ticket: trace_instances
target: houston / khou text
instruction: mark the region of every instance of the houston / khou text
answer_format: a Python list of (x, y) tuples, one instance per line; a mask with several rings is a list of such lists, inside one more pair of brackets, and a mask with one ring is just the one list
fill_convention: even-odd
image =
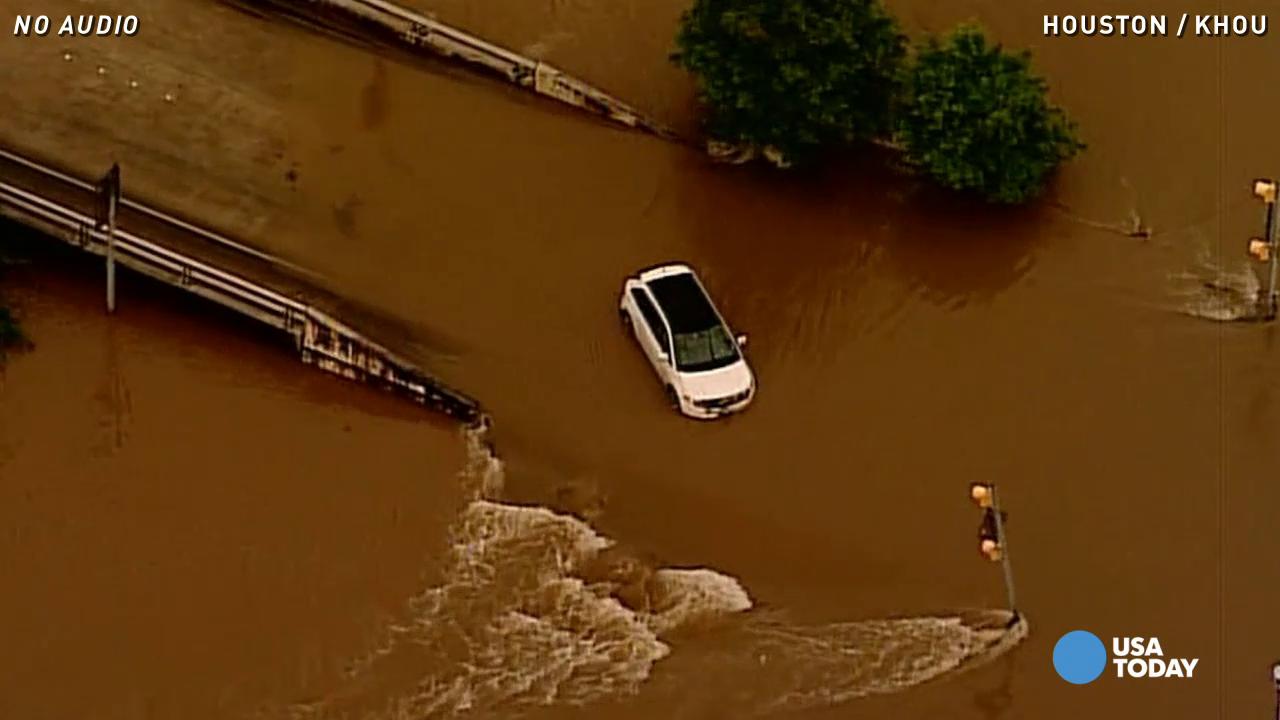
[(1266, 15), (1201, 15), (1185, 13), (1172, 17), (1176, 22), (1171, 24), (1169, 15), (1043, 15), (1043, 31), (1045, 36), (1169, 36), (1170, 27), (1176, 28), (1175, 36), (1180, 38), (1189, 35), (1197, 37), (1261, 37), (1267, 34), (1268, 20)]
[(59, 37), (70, 36), (132, 36), (137, 34), (139, 27), (138, 17), (134, 15), (67, 15), (61, 18), (52, 19), (46, 15), (17, 15), (14, 26), (14, 36), (46, 36), (52, 33)]

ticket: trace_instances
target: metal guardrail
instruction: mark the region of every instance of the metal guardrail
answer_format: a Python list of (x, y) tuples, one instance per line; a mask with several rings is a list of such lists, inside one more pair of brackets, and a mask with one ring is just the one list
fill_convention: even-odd
[[(216, 244), (287, 269), (294, 272), (314, 277), (314, 273), (282, 259), (235, 241), (205, 228), (200, 227), (127, 198), (121, 198), (121, 206), (197, 236)], [(4, 149), (0, 147), (0, 158), (34, 171), (44, 176), (58, 180), (66, 184), (88, 192), (96, 192), (94, 183), (77, 178)]]
[[(484, 422), (478, 403), (427, 375), (413, 364), (370, 339), (343, 322), (301, 300), (128, 231), (116, 229), (113, 245), (115, 261), (133, 270), (204, 297), (284, 331), (292, 337), (303, 361), (347, 378), (391, 389), (467, 423)], [(90, 253), (105, 255), (109, 235), (95, 217), (8, 182), (0, 181), (0, 213), (49, 233)], [(132, 201), (123, 201), (129, 207), (179, 231), (240, 252), (254, 261), (274, 263), (274, 257)], [(94, 185), (0, 149), (0, 155), (55, 181), (92, 192)]]
[[(306, 305), (237, 276), (122, 230), (117, 230), (114, 246), (122, 263), (144, 272), (157, 268), (173, 273), (185, 286), (198, 283), (225, 293), (266, 313), (283, 329), (290, 330), (288, 320), (292, 314), (306, 314)], [(4, 182), (0, 182), (0, 210), (6, 204), (22, 210), (39, 219), (69, 233), (79, 245), (98, 254), (105, 252), (106, 232), (97, 226), (95, 218)]]
[(384, 0), (354, 0), (354, 4), (360, 4), (416, 25), (423, 31), (439, 35), (461, 45), (498, 57), (514, 65), (524, 66), (532, 70), (537, 62), (460, 30), (444, 24), (422, 14)]
[(256, 0), (302, 12), (308, 19), (321, 21), (336, 15), (381, 32), (396, 41), (440, 55), (483, 67), (504, 77), (509, 81), (543, 95), (633, 128), (643, 129), (664, 138), (678, 139), (674, 131), (613, 96), (544, 62), (524, 56), (387, 0)]

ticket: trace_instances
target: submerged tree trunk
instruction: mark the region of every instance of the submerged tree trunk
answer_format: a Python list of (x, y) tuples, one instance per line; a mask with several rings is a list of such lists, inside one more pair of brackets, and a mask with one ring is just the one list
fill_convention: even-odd
[(17, 323), (8, 308), (0, 307), (0, 351), (14, 346), (20, 343), (23, 339), (22, 333)]
[[(2, 357), (5, 351), (25, 343), (25, 337), (16, 318), (8, 307), (3, 304), (3, 298), (0, 298), (0, 357)], [(0, 254), (0, 275), (4, 271), (7, 260), (4, 256)]]

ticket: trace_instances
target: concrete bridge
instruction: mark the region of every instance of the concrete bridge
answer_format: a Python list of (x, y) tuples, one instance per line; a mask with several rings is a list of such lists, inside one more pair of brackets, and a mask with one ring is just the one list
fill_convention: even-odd
[[(436, 380), (423, 370), (336, 316), (331, 309), (339, 304), (293, 265), (212, 231), (124, 197), (117, 213), (117, 226), (112, 241), (114, 261), (131, 270), (209, 300), (290, 335), (302, 361), (347, 378), (391, 390), (467, 423), (481, 422), (481, 410), (474, 400)], [(84, 251), (105, 257), (110, 233), (99, 216), (100, 196), (96, 184), (0, 147), (0, 214)]]
[(273, 8), (285, 14), (300, 17), (309, 23), (321, 23), (336, 32), (375, 39), (458, 62), (488, 74), (502, 78), (524, 89), (608, 120), (671, 140), (679, 139), (673, 130), (612, 95), (543, 61), (524, 56), (387, 0), (228, 0), (244, 6)]
[[(426, 371), (370, 337), (364, 322), (340, 317), (343, 301), (326, 293), (318, 279), (301, 268), (197, 224), (123, 197), (119, 205), (112, 255), (121, 266), (212, 301), (290, 335), (303, 361), (351, 379), (389, 388), (467, 422), (479, 422), (483, 417), (476, 402), (432, 377)], [(231, 4), (272, 9), (340, 32), (451, 60), (505, 80), (527, 90), (616, 123), (674, 140), (673, 132), (614, 97), (543, 62), (518, 54), (386, 0), (225, 0)], [(92, 254), (107, 256), (109, 230), (100, 211), (100, 194), (94, 181), (0, 146), (0, 214)]]

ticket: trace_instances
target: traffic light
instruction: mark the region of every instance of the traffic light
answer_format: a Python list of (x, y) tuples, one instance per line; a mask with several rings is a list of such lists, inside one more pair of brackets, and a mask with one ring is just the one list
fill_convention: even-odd
[(1271, 255), (1271, 246), (1265, 239), (1254, 237), (1249, 240), (1248, 249), (1248, 254), (1260, 262), (1269, 262)]
[(1266, 205), (1265, 236), (1250, 238), (1247, 248), (1248, 253), (1252, 258), (1269, 266), (1266, 272), (1266, 283), (1259, 291), (1257, 301), (1263, 317), (1268, 320), (1274, 319), (1280, 306), (1280, 245), (1280, 239), (1277, 232), (1277, 197), (1280, 188), (1274, 179), (1254, 179), (1252, 186), (1252, 194)]
[(1276, 249), (1273, 246), (1273, 232), (1274, 212), (1278, 190), (1276, 181), (1269, 179), (1254, 179), (1252, 185), (1252, 194), (1267, 205), (1266, 232), (1266, 237), (1251, 237), (1248, 244), (1248, 254), (1260, 262), (1268, 262)]
[(971, 497), (978, 506), (982, 508), (992, 507), (993, 487), (989, 485), (975, 482), (970, 484), (970, 493)]
[(984, 511), (978, 533), (980, 553), (989, 560), (994, 562), (1002, 560), (1004, 554), (1003, 523), (1008, 518), (1006, 514), (998, 511), (994, 505), (995, 495), (995, 488), (991, 485), (980, 483), (972, 483), (970, 487), (970, 498)]
[(1275, 689), (1276, 700), (1275, 707), (1275, 717), (1280, 720), (1280, 662), (1275, 662), (1271, 668), (1271, 674)]
[(1008, 605), (1011, 615), (1010, 626), (1017, 623), (1020, 617), (1016, 602), (1013, 574), (1009, 555), (1005, 527), (1008, 515), (1001, 510), (995, 484), (974, 482), (970, 484), (970, 498), (982, 512), (982, 518), (978, 533), (979, 544), (978, 548), (981, 555), (991, 562), (999, 562), (1002, 566)]
[(1275, 180), (1265, 179), (1255, 179), (1253, 182), (1253, 194), (1258, 198), (1269, 204), (1275, 203), (1277, 198), (1277, 184)]

